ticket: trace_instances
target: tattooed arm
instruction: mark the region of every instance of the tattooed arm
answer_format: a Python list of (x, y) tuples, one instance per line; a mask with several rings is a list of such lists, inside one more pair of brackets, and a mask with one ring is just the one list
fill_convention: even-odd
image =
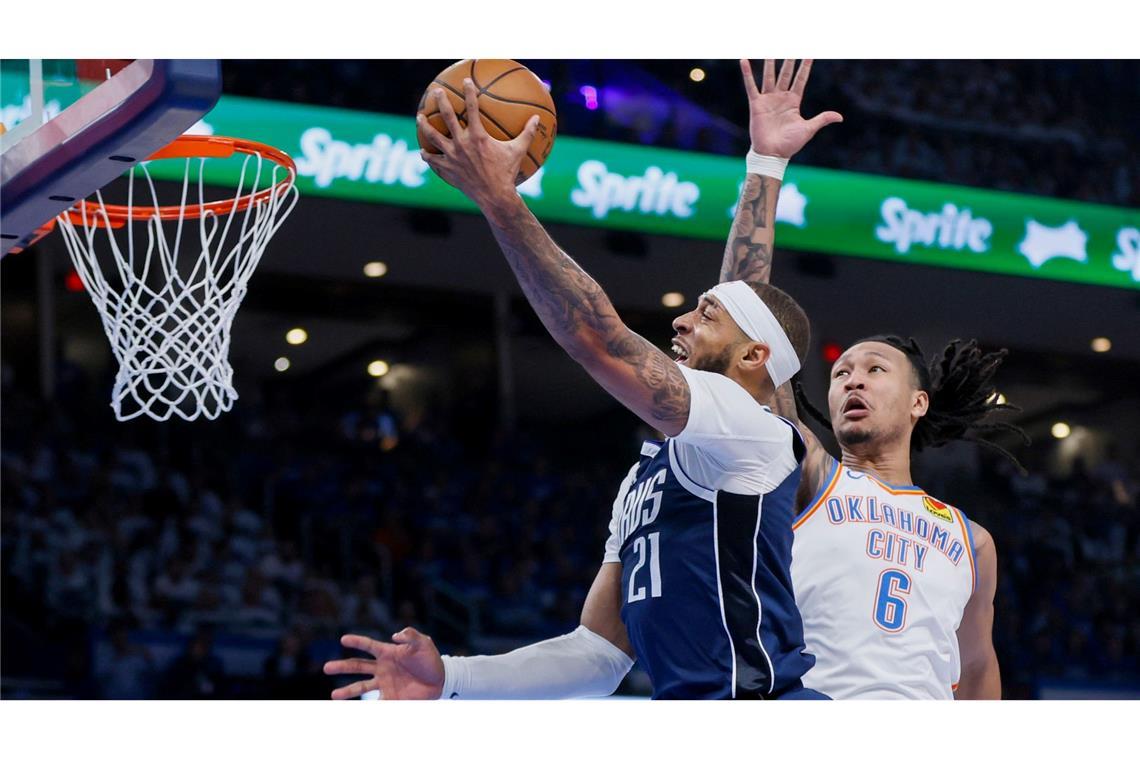
[(648, 424), (671, 436), (683, 430), (687, 422), (690, 402), (689, 387), (680, 370), (669, 356), (635, 333), (624, 324), (600, 286), (558, 247), (516, 193), (515, 197), (484, 209), (492, 231), (528, 300), (555, 340), (613, 396)]
[(725, 251), (720, 274), (720, 282), (738, 280), (765, 283), (769, 282), (771, 269), (776, 205), (781, 181), (771, 177), (748, 173), (745, 180)]
[(689, 421), (690, 389), (675, 361), (626, 326), (599, 285), (556, 245), (522, 200), (513, 184), (537, 125), (537, 116), (530, 119), (523, 133), (510, 142), (492, 138), (481, 125), (475, 87), (469, 79), (464, 81), (467, 127), (461, 126), (448, 97), (440, 89), (435, 96), (450, 137), (432, 128), (421, 115), (416, 120), (426, 140), (440, 152), (420, 154), (443, 179), (463, 191), (481, 210), (528, 300), (554, 339), (607, 391), (649, 425), (671, 436), (680, 433)]
[[(826, 125), (842, 121), (842, 116), (835, 112), (824, 112), (809, 120), (802, 119), (799, 109), (811, 70), (812, 60), (804, 60), (793, 78), (794, 60), (784, 60), (777, 79), (774, 60), (765, 60), (761, 88), (757, 88), (749, 61), (742, 58), (740, 65), (749, 105), (750, 119), (749, 129), (752, 151), (761, 155), (790, 159)], [(770, 280), (776, 211), (781, 181), (772, 177), (747, 174), (724, 255), (720, 276), (721, 281), (741, 280), (766, 283)]]
[[(842, 116), (834, 112), (824, 112), (807, 121), (800, 116), (799, 108), (812, 66), (812, 60), (804, 60), (793, 78), (794, 61), (785, 60), (776, 78), (774, 60), (765, 60), (761, 88), (757, 89), (748, 60), (743, 58), (740, 63), (750, 110), (750, 135), (753, 151), (759, 154), (791, 159), (824, 125), (842, 121)], [(747, 174), (725, 251), (720, 274), (720, 281), (742, 280), (767, 283), (770, 278), (774, 243), (776, 210), (781, 181), (769, 176)], [(791, 383), (786, 383), (777, 390), (774, 408), (778, 414), (796, 423), (807, 445), (802, 477), (797, 495), (797, 504), (802, 510), (822, 484), (833, 461), (813, 432), (799, 419)]]

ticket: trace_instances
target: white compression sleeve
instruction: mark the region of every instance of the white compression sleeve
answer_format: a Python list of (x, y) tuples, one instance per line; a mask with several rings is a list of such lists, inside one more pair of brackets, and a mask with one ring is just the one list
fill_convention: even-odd
[(608, 696), (616, 689), (633, 664), (633, 660), (620, 649), (601, 636), (581, 625), (569, 634), (517, 649), (502, 655), (462, 657), (443, 656), (445, 676), (441, 699), (552, 699)]

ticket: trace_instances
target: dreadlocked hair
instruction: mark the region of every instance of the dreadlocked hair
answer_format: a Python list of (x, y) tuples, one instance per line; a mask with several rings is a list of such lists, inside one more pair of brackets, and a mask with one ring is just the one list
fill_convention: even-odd
[(801, 383), (798, 379), (793, 381), (792, 386), (799, 416), (804, 417), (805, 413), (827, 430), (831, 431), (831, 422), (827, 414), (821, 411), (810, 402)]
[[(976, 435), (997, 432), (1009, 432), (1017, 435), (1026, 445), (1031, 441), (1021, 428), (1006, 422), (986, 420), (992, 412), (1020, 411), (1020, 407), (1006, 403), (999, 403), (993, 380), (994, 374), (1008, 353), (1006, 349), (984, 353), (975, 340), (963, 341), (956, 339), (947, 344), (940, 355), (928, 363), (916, 339), (893, 335), (876, 335), (856, 342), (881, 342), (896, 348), (908, 358), (919, 388), (929, 393), (928, 413), (916, 423), (911, 440), (911, 448), (918, 453), (926, 448), (936, 448), (955, 440), (965, 440), (996, 452), (1014, 464), (1022, 473), (1026, 472), (1015, 456), (1003, 447)], [(793, 387), (798, 407), (830, 430), (831, 424), (829, 417), (810, 403), (800, 384), (796, 382)]]

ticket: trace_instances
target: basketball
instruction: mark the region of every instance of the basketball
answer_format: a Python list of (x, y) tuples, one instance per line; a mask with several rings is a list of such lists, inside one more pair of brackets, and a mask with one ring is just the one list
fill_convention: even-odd
[[(447, 94), (461, 124), (466, 124), (466, 110), (463, 88), (463, 78), (471, 78), (478, 90), (478, 103), (483, 125), (489, 134), (501, 140), (511, 140), (523, 131), (529, 119), (534, 115), (540, 116), (534, 139), (522, 163), (516, 184), (523, 182), (541, 167), (552, 149), (557, 130), (557, 120), (554, 102), (542, 81), (526, 67), (512, 60), (496, 59), (469, 59), (455, 63), (441, 72), (428, 87), (420, 101), (417, 113), (422, 113), (433, 127), (447, 136), (449, 132), (435, 102), (428, 97), (436, 88), (442, 88)], [(421, 129), (416, 129), (419, 146), (430, 153), (439, 153), (426, 139)]]

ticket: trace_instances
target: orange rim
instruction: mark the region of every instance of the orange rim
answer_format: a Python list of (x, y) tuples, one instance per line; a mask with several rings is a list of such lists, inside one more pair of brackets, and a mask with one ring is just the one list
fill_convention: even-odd
[(276, 184), (263, 190), (233, 199), (209, 202), (155, 207), (147, 206), (104, 205), (86, 200), (66, 212), (72, 224), (100, 227), (106, 226), (109, 219), (111, 227), (121, 227), (131, 220), (151, 219), (157, 214), (160, 219), (199, 218), (207, 213), (222, 214), (244, 211), (253, 205), (262, 203), (291, 186), (296, 175), (296, 167), (292, 158), (284, 152), (266, 144), (250, 140), (218, 136), (183, 135), (167, 146), (155, 152), (146, 160), (185, 158), (227, 158), (236, 153), (259, 155), (288, 170), (287, 176)]

